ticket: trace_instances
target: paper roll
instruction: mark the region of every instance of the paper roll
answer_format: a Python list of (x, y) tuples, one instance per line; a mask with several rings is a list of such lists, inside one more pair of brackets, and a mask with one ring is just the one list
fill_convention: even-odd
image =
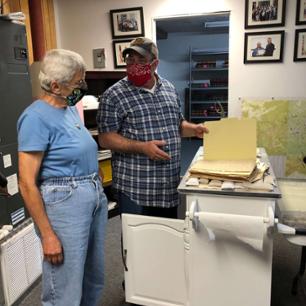
[(11, 231), (13, 230), (13, 226), (11, 225), (3, 225), (2, 228), (2, 230), (6, 230), (10, 232)]
[(0, 239), (2, 239), (9, 234), (9, 231), (8, 230), (0, 229)]
[(240, 240), (248, 244), (258, 251), (263, 251), (263, 243), (264, 235), (266, 232), (267, 226), (264, 222), (264, 217), (241, 215), (227, 214), (204, 212), (199, 212), (194, 214), (199, 218), (199, 221), (204, 225), (208, 232), (210, 240), (214, 240), (217, 235), (217, 231), (224, 231), (229, 233), (233, 235)]

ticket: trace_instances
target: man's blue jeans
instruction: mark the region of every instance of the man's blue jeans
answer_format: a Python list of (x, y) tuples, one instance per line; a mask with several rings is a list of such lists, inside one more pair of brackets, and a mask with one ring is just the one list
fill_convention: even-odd
[(89, 176), (65, 178), (55, 178), (44, 181), (40, 187), (47, 214), (53, 229), (63, 245), (64, 261), (62, 265), (52, 265), (44, 259), (43, 266), (42, 289), (42, 306), (74, 306), (85, 305), (92, 306), (99, 305), (101, 298), (104, 281), (104, 251), (105, 229), (108, 211), (107, 204), (107, 199), (105, 195), (99, 178), (97, 174), (93, 174)]
[(118, 201), (120, 212), (120, 214), (126, 213), (127, 214), (133, 214), (150, 216), (159, 217), (170, 218), (177, 219), (177, 211), (178, 207), (177, 206), (168, 208), (157, 207), (147, 206), (142, 206), (137, 204), (126, 195), (122, 192), (119, 191), (117, 195), (118, 197)]

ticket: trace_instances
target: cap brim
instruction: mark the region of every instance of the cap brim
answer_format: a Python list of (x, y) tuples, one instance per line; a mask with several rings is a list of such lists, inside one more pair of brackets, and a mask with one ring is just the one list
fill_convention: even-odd
[(132, 46), (130, 47), (129, 47), (123, 50), (122, 54), (124, 58), (125, 58), (128, 53), (132, 51), (134, 51), (145, 57), (148, 53), (149, 52), (144, 49), (140, 47), (136, 46)]

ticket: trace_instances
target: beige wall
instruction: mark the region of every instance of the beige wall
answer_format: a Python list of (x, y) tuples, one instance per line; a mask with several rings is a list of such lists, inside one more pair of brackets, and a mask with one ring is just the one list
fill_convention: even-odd
[(275, 30), (285, 30), (284, 59), (283, 63), (259, 64), (243, 64), (244, 36), (244, 8), (245, 0), (190, 0), (186, 1), (178, 0), (89, 0), (54, 0), (57, 34), (57, 43), (58, 47), (70, 49), (80, 53), (84, 58), (88, 66), (89, 70), (93, 70), (92, 49), (97, 48), (106, 48), (106, 70), (114, 70), (111, 31), (109, 11), (115, 9), (142, 6), (144, 10), (146, 36), (155, 40), (155, 28), (154, 19), (167, 16), (206, 13), (221, 11), (230, 11), (230, 36), (229, 51), (230, 55), (229, 64), (230, 68), (229, 75), (229, 110), (230, 116), (240, 116), (240, 98), (269, 98), (273, 97), (278, 98), (306, 97), (306, 62), (293, 63), (294, 36), (295, 32), (295, 11), (296, 1), (287, 1), (285, 28), (270, 28), (259, 30), (249, 30), (248, 32)]

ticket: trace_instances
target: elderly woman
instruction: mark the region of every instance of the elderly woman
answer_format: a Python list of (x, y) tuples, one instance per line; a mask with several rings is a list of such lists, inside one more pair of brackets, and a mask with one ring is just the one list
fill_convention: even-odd
[(75, 105), (83, 96), (87, 88), (85, 78), (85, 63), (80, 55), (71, 51), (58, 49), (48, 51), (43, 60), (39, 77), (40, 83), (44, 93), (40, 99), (34, 102), (23, 112), (18, 121), (19, 178), (20, 190), (27, 208), (35, 223), (41, 240), (44, 255), (42, 285), (42, 305), (70, 306), (85, 305), (91, 306), (98, 305), (101, 297), (104, 271), (103, 264), (105, 227), (107, 218), (107, 200), (98, 174), (97, 145), (82, 123), (76, 109)]

